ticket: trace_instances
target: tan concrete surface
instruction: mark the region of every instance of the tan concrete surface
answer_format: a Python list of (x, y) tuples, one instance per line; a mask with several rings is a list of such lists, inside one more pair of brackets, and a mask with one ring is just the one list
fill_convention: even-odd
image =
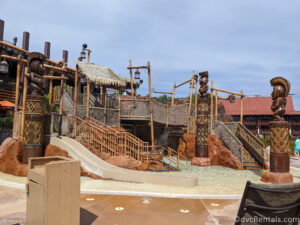
[[(81, 195), (81, 225), (130, 225), (166, 225), (170, 224), (175, 225), (183, 225), (181, 224), (196, 225), (202, 224), (209, 225), (217, 224), (228, 225), (233, 225), (240, 202), (240, 200), (216, 200), (212, 199), (208, 200), (196, 199), (159, 198), (151, 197), (146, 197), (106, 195)], [(24, 225), (26, 218), (26, 196), (25, 191), (0, 186), (0, 225), (9, 225), (17, 223)]]

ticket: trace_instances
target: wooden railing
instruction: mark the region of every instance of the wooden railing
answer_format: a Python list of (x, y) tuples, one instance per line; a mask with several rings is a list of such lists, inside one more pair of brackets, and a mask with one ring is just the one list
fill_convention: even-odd
[(6, 90), (2, 89), (0, 89), (0, 101), (4, 101), (5, 100), (9, 101), (13, 103), (15, 103), (15, 91)]
[(237, 135), (247, 149), (249, 151), (250, 151), (259, 162), (261, 165), (265, 165), (266, 162), (268, 162), (269, 156), (265, 149), (265, 147), (263, 143), (251, 132), (244, 126), (240, 123), (238, 123), (237, 131)]
[(113, 156), (124, 155), (130, 156), (139, 161), (144, 162), (146, 156), (146, 163), (148, 163), (148, 142), (144, 145), (135, 145), (129, 136), (125, 133), (119, 132), (115, 132), (112, 128), (110, 129), (92, 124), (92, 123), (77, 117), (72, 116), (68, 118), (70, 119), (70, 124), (74, 124), (72, 128), (72, 137), (77, 138), (81, 142), (90, 146), (97, 150), (102, 152), (106, 152)]
[[(158, 153), (157, 149), (162, 149), (163, 151), (161, 154), (164, 154), (164, 150), (166, 153), (167, 151), (167, 156), (164, 157), (168, 163), (170, 168), (172, 167), (172, 163), (177, 166), (178, 170), (180, 166), (186, 167), (187, 166), (188, 158), (181, 154), (176, 152), (176, 151), (169, 147), (166, 148), (162, 146), (150, 146), (149, 147), (148, 142), (145, 142), (134, 135), (124, 130), (118, 130), (106, 125), (103, 123), (93, 118), (89, 117), (86, 121), (104, 130), (109, 133), (113, 133), (114, 134), (119, 135), (120, 138), (119, 143), (124, 143), (125, 147), (130, 149), (134, 149), (134, 151), (138, 151), (138, 155), (142, 156), (143, 157), (147, 157), (147, 162), (148, 160), (148, 155), (146, 155), (150, 152), (154, 153), (152, 152)], [(181, 163), (179, 159), (181, 159), (179, 158), (186, 160), (186, 164)]]

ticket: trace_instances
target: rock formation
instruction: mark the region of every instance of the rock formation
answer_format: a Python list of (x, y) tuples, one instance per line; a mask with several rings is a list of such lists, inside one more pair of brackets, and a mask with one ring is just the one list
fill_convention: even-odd
[[(209, 159), (209, 163), (208, 160), (203, 161), (195, 160), (191, 162), (195, 165), (207, 166), (210, 165), (218, 165), (226, 167), (240, 170), (243, 169), (242, 165), (239, 159), (232, 154), (230, 150), (226, 148), (222, 141), (219, 139), (214, 135), (209, 135), (208, 138), (208, 151)], [(195, 157), (195, 135), (193, 134), (189, 134), (185, 133), (184, 136), (183, 136), (187, 143), (187, 152), (189, 159), (191, 159)], [(185, 150), (185, 146), (184, 142), (180, 140), (180, 143), (177, 150), (178, 150), (181, 154), (186, 155)]]

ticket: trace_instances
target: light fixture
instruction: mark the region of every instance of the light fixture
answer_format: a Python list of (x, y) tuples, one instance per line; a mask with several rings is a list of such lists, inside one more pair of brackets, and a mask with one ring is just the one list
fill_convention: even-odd
[(8, 74), (9, 70), (9, 66), (6, 60), (4, 59), (5, 60), (1, 61), (0, 66), (0, 73), (7, 74)]
[(80, 55), (81, 59), (85, 59), (85, 57), (86, 53), (84, 49), (83, 48)]
[(134, 79), (139, 80), (140, 78), (140, 73), (138, 69), (135, 71), (135, 75)]
[(80, 78), (80, 83), (85, 84), (86, 83), (86, 79), (82, 78)]

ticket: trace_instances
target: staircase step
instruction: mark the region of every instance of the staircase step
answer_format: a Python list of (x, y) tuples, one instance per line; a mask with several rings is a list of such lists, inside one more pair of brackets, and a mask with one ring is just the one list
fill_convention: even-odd
[(245, 162), (244, 160), (243, 165), (250, 166), (259, 166), (261, 165), (256, 162)]
[(247, 158), (243, 158), (243, 162), (258, 162), (253, 158), (249, 158), (251, 159)]
[(244, 166), (244, 169), (249, 170), (261, 170), (264, 168), (261, 166)]

